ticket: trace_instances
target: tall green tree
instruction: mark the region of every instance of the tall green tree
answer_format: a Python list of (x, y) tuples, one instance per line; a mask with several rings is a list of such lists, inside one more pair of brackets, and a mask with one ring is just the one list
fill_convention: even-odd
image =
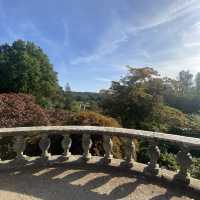
[[(157, 72), (151, 68), (134, 68), (128, 67), (129, 71), (127, 75), (118, 81), (112, 82), (110, 89), (106, 91), (106, 90), (102, 91), (104, 97), (103, 104), (104, 111), (108, 114), (119, 119), (124, 127), (130, 127), (141, 128), (141, 122), (145, 121), (153, 110), (155, 105), (159, 102), (159, 95), (160, 91), (159, 87), (159, 81), (154, 83), (155, 79), (154, 77), (158, 76)], [(146, 84), (151, 83), (152, 84)]]
[(51, 100), (52, 101), (61, 95), (61, 89), (58, 84), (57, 73), (53, 69), (53, 67), (49, 60), (47, 55), (42, 51), (42, 49), (31, 42), (27, 42), (19, 40), (12, 43), (11, 45), (7, 44), (0, 45), (0, 93), (8, 93), (12, 92), (17, 93), (26, 93), (34, 95), (41, 104), (52, 104)]
[(200, 72), (198, 72), (195, 77), (195, 82), (196, 90), (199, 96), (200, 94)]
[(183, 70), (184, 71), (180, 71), (179, 76), (179, 81), (182, 94), (184, 94), (188, 93), (190, 88), (192, 87), (193, 81), (193, 74), (191, 74), (189, 70), (185, 71)]
[(186, 116), (181, 112), (175, 109), (165, 105), (164, 97), (167, 90), (170, 95), (174, 89), (176, 82), (166, 78), (161, 78), (158, 73), (158, 72), (153, 69), (148, 67), (142, 68), (133, 68), (129, 67), (128, 74), (122, 78), (118, 81), (113, 82), (109, 90), (100, 91), (103, 97), (103, 101), (102, 105), (105, 113), (114, 117), (118, 119), (122, 123), (123, 127), (152, 130), (168, 131), (171, 127), (175, 126), (180, 127), (185, 126), (187, 122)]

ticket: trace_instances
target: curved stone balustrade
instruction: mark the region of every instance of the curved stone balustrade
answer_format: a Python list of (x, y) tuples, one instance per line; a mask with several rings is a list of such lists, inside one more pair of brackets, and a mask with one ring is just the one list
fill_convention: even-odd
[(26, 160), (26, 157), (23, 153), (25, 149), (26, 141), (26, 137), (31, 136), (41, 136), (39, 144), (41, 151), (41, 159), (48, 161), (51, 155), (48, 153), (51, 143), (48, 135), (55, 134), (63, 135), (63, 139), (61, 145), (64, 151), (63, 156), (67, 160), (71, 157), (70, 149), (72, 141), (70, 137), (71, 134), (78, 134), (82, 135), (82, 143), (83, 155), (82, 157), (85, 162), (88, 162), (92, 157), (90, 150), (92, 144), (91, 135), (94, 134), (102, 135), (103, 139), (103, 147), (105, 151), (104, 162), (106, 164), (110, 164), (113, 158), (112, 153), (113, 144), (112, 141), (112, 136), (117, 136), (127, 138), (123, 141), (126, 141), (125, 146), (125, 155), (124, 160), (125, 166), (134, 168), (134, 161), (135, 147), (133, 139), (146, 139), (149, 143), (149, 148), (150, 162), (146, 167), (144, 171), (147, 175), (158, 175), (160, 170), (159, 166), (157, 162), (160, 156), (159, 143), (163, 141), (172, 143), (180, 148), (180, 150), (177, 154), (177, 162), (180, 166), (180, 171), (175, 175), (174, 179), (188, 184), (190, 183), (190, 178), (188, 172), (189, 167), (192, 163), (192, 158), (190, 153), (189, 153), (192, 149), (196, 149), (200, 150), (200, 139), (168, 134), (161, 133), (148, 131), (129, 129), (119, 128), (103, 127), (87, 126), (42, 126), (38, 127), (28, 127), (6, 128), (0, 128), (0, 138), (7, 136), (14, 136), (14, 143), (13, 148), (17, 155), (15, 160), (19, 161)]

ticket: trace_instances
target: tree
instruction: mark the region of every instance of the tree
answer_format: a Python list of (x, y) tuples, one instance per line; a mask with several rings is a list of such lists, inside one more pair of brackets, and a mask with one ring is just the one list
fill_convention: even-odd
[(200, 94), (200, 72), (198, 72), (195, 77), (195, 82), (196, 90), (199, 96)]
[(104, 99), (102, 104), (105, 113), (110, 115), (120, 120), (124, 127), (135, 128), (145, 128), (140, 126), (145, 120), (151, 116), (154, 111), (155, 107), (158, 107), (162, 102), (161, 94), (162, 92), (162, 82), (159, 78), (157, 71), (151, 68), (146, 67), (144, 68), (133, 68), (129, 67), (129, 71), (127, 75), (118, 81), (113, 82), (109, 90), (103, 92)]
[(42, 49), (31, 42), (27, 42), (20, 40), (14, 42), (10, 45), (4, 44), (0, 46), (0, 93), (8, 93), (13, 92), (18, 93), (20, 92), (34, 95), (38, 101), (42, 104), (47, 104), (50, 99), (53, 99), (54, 96), (59, 96), (61, 89), (58, 84), (57, 78), (57, 74), (58, 73), (54, 72), (52, 64), (50, 64), (49, 60), (46, 54), (42, 50)]
[(179, 73), (179, 78), (180, 86), (182, 94), (188, 93), (190, 88), (192, 87), (192, 85), (193, 73), (192, 75), (188, 69), (188, 71), (184, 71), (184, 70)]

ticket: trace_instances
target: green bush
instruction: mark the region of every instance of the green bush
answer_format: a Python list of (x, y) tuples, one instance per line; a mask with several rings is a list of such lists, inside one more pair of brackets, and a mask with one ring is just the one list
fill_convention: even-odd
[(200, 179), (200, 158), (193, 158), (193, 162), (191, 167), (189, 171), (190, 171), (191, 176), (195, 178)]

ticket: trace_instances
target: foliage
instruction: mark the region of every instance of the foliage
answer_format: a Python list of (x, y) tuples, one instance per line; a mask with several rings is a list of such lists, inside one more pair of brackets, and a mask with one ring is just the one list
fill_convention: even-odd
[[(179, 170), (179, 167), (176, 161), (176, 156), (174, 154), (170, 153), (162, 153), (160, 158), (159, 161), (160, 166), (167, 168), (167, 169), (176, 171)], [(192, 160), (192, 164), (189, 170), (190, 175), (195, 178), (200, 179), (200, 158), (193, 158)]]
[(46, 114), (48, 117), (48, 119), (51, 125), (56, 126), (58, 126), (69, 125), (71, 122), (72, 117), (73, 119), (74, 113), (60, 109), (49, 109), (51, 110), (46, 110)]
[[(20, 94), (11, 94), (0, 94), (0, 116), (1, 114), (0, 123), (0, 127), (8, 127), (27, 126), (50, 125), (82, 125), (105, 126), (120, 127), (117, 121), (113, 119), (94, 112), (87, 112), (75, 113), (67, 111), (61, 109), (57, 109), (45, 110), (38, 105), (36, 103), (32, 96), (19, 93)], [(14, 157), (14, 153), (11, 149), (12, 145), (12, 141), (10, 137), (1, 140), (1, 148), (0, 150), (2, 159)], [(38, 147), (39, 137), (34, 138), (29, 138), (27, 146), (25, 153), (28, 155), (37, 155), (41, 153)], [(102, 145), (102, 137), (94, 134), (92, 137), (93, 142), (93, 146), (91, 150), (93, 154), (98, 155), (105, 154)], [(62, 154), (62, 149), (60, 143), (63, 136), (53, 135), (51, 137), (51, 146), (50, 151), (54, 154)], [(71, 151), (75, 154), (82, 154), (81, 143), (81, 137), (77, 135), (72, 135), (73, 141)], [(113, 137), (113, 142), (115, 147), (113, 152), (116, 157), (122, 157), (122, 143), (120, 139), (116, 137)]]
[(176, 109), (168, 106), (162, 105), (155, 107), (154, 112), (152, 112), (152, 115), (143, 122), (141, 122), (141, 126), (145, 129), (156, 131), (169, 132), (174, 128), (183, 127), (188, 127), (189, 123), (189, 120), (187, 115)]
[(182, 112), (191, 114), (192, 113), (198, 113), (200, 109), (200, 96), (196, 94), (198, 93), (193, 94), (189, 93), (191, 94), (177, 95), (172, 94), (172, 95), (165, 98), (166, 102), (168, 105), (176, 108), (182, 111)]
[(72, 99), (73, 99), (70, 109), (73, 111), (78, 112), (83, 111), (87, 111), (102, 112), (102, 110), (99, 104), (100, 104), (101, 100), (102, 99), (101, 94), (97, 93), (87, 92), (71, 92)]
[[(188, 71), (181, 71), (177, 80), (166, 77), (160, 77), (157, 71), (150, 67), (136, 68), (128, 67), (128, 73), (118, 81), (113, 81), (111, 87), (107, 90), (102, 90), (99, 94), (95, 93), (90, 93), (72, 92), (68, 83), (64, 91), (58, 84), (56, 72), (53, 71), (53, 67), (50, 63), (48, 58), (41, 48), (30, 42), (26, 42), (19, 40), (10, 45), (6, 44), (0, 46), (0, 127), (34, 126), (41, 125), (84, 125), (105, 126), (120, 127), (120, 123), (124, 127), (167, 132), (173, 134), (188, 135), (196, 137), (200, 137), (200, 119), (199, 115), (200, 107), (200, 72), (194, 76)], [(178, 169), (174, 154), (177, 150), (172, 145), (164, 143), (160, 145), (162, 153), (159, 161), (160, 165), (174, 170)], [(148, 145), (146, 141), (136, 141), (138, 152), (138, 160), (146, 163), (149, 159), (147, 152)], [(93, 145), (91, 150), (94, 155), (103, 155), (104, 151), (102, 145), (102, 137), (94, 134), (92, 135)], [(51, 136), (51, 146), (50, 151), (54, 154), (58, 154), (62, 153), (61, 144), (62, 136), (55, 135)], [(1, 157), (6, 158), (14, 155), (8, 145), (12, 146), (11, 138), (6, 138), (1, 141)], [(40, 152), (38, 145), (39, 138), (29, 139), (26, 151), (27, 155), (38, 155)], [(122, 158), (123, 150), (123, 140), (117, 137), (113, 137), (114, 148), (113, 152), (115, 157)], [(71, 135), (73, 141), (71, 149), (73, 154), (82, 154), (81, 139), (80, 135)], [(199, 158), (194, 158), (192, 166), (190, 170), (193, 176), (199, 178), (200, 162)], [(192, 154), (198, 157), (200, 152), (192, 152)], [(111, 116), (107, 117), (96, 112)]]
[(72, 125), (86, 125), (99, 126), (120, 127), (119, 123), (117, 121), (110, 117), (106, 117), (100, 114), (93, 112), (89, 111), (91, 112), (81, 112), (75, 115), (74, 116), (71, 122)]
[(45, 112), (40, 106), (35, 103), (35, 98), (30, 95), (22, 94), (21, 93), (17, 94), (8, 94), (2, 93), (4, 94), (0, 94), (0, 127), (15, 127), (26, 126), (43, 125), (47, 125), (49, 124), (48, 117), (47, 117)]
[(169, 80), (165, 79), (161, 79), (156, 71), (151, 68), (129, 68), (129, 73), (124, 77), (117, 82), (113, 82), (111, 88), (108, 90), (103, 92), (104, 99), (102, 104), (105, 113), (110, 115), (115, 118), (119, 119), (124, 127), (143, 129), (150, 130), (161, 131), (168, 131), (170, 127), (177, 126), (187, 126), (187, 116), (180, 111), (165, 105), (163, 101), (163, 96), (166, 89), (168, 85)]
[(91, 92), (72, 92), (72, 96), (75, 98), (73, 99), (77, 101), (88, 102), (93, 101), (97, 102), (101, 100), (101, 96), (97, 93)]
[(193, 75), (188, 71), (180, 71), (178, 80), (170, 79), (168, 77), (166, 84), (167, 84), (167, 88), (165, 90), (164, 97), (165, 103), (180, 110), (185, 113), (198, 113), (200, 110), (200, 92), (199, 94), (200, 88), (200, 74), (198, 73), (196, 74), (195, 79), (193, 79)]
[(200, 179), (200, 158), (193, 158), (193, 162), (191, 167), (189, 171), (190, 171), (191, 176), (195, 178)]
[(160, 166), (164, 167), (170, 170), (178, 170), (179, 168), (179, 167), (176, 161), (176, 156), (174, 154), (165, 152), (166, 153), (161, 153), (161, 155), (159, 161)]
[[(53, 71), (53, 67), (50, 63), (47, 55), (43, 53), (42, 49), (31, 42), (25, 42), (21, 40), (14, 41), (12, 45), (4, 44), (0, 46), (0, 93), (8, 93), (12, 92), (17, 93), (24, 93), (31, 94), (36, 97), (37, 101), (42, 105), (48, 107), (54, 106), (54, 103), (54, 101), (62, 97), (62, 90), (58, 84), (57, 77), (57, 73)], [(59, 102), (55, 102), (56, 106)]]
[(193, 83), (192, 81), (193, 77), (193, 76), (188, 69), (188, 71), (184, 71), (184, 70), (180, 72), (179, 75), (179, 81), (181, 90), (180, 90), (182, 94), (188, 93), (190, 88), (191, 88), (191, 87)]

